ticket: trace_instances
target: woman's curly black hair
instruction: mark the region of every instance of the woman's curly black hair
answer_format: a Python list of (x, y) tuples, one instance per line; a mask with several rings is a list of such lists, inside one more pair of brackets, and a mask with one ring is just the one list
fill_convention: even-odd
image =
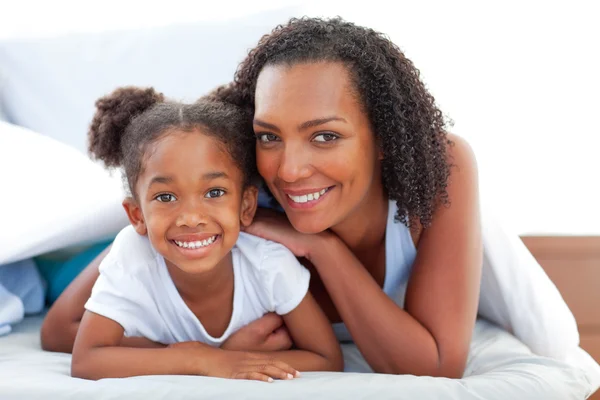
[(244, 176), (244, 186), (257, 184), (258, 177), (254, 148), (255, 142), (252, 133), (252, 120), (249, 110), (221, 100), (213, 96), (205, 96), (192, 105), (166, 100), (163, 94), (156, 92), (153, 88), (121, 87), (96, 101), (96, 112), (91, 123), (88, 135), (90, 156), (103, 161), (106, 167), (122, 167), (131, 195), (136, 196), (135, 187), (140, 174), (143, 170), (143, 160), (148, 146), (168, 131), (173, 129), (192, 132), (199, 129), (203, 133), (215, 138), (223, 144)]
[(381, 33), (338, 19), (292, 18), (287, 24), (278, 26), (269, 34), (262, 37), (257, 45), (239, 66), (232, 87), (221, 89), (218, 95), (227, 100), (249, 108), (253, 113), (256, 83), (261, 70), (267, 65), (290, 65), (313, 62), (342, 62), (348, 69), (360, 101), (370, 120), (373, 129), (384, 155), (382, 166), (383, 182), (389, 198), (397, 202), (398, 208), (396, 219), (408, 225), (410, 221), (418, 221), (425, 227), (431, 223), (433, 212), (438, 205), (449, 203), (447, 188), (450, 167), (447, 146), (452, 143), (447, 138), (443, 114), (437, 107), (433, 98), (421, 81), (419, 71), (397, 46)]

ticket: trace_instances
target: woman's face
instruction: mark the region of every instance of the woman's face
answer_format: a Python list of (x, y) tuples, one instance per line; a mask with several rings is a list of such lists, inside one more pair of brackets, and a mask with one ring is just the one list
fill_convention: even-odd
[(291, 66), (283, 65), (267, 66), (261, 71), (257, 83), (255, 98), (254, 130), (258, 140), (256, 149), (258, 169), (276, 199), (284, 208), (291, 223), (298, 231), (306, 233), (317, 233), (340, 224), (362, 205), (369, 202), (374, 192), (382, 193), (379, 150), (367, 116), (363, 110), (351, 82), (348, 70), (342, 63), (324, 62), (299, 64)]

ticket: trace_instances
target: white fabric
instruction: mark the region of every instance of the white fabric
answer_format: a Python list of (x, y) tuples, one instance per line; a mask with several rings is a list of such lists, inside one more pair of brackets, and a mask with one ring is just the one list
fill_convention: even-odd
[[(129, 400), (162, 399), (200, 400), (207, 399), (362, 399), (431, 400), (435, 399), (454, 400), (504, 400), (508, 399), (539, 400), (583, 400), (598, 388), (600, 381), (600, 367), (581, 349), (575, 349), (571, 355), (578, 365), (586, 365), (584, 370), (567, 363), (535, 355), (524, 345), (508, 333), (484, 321), (479, 321), (475, 326), (465, 377), (458, 380), (425, 377), (385, 375), (369, 373), (340, 373), (322, 372), (304, 373), (296, 380), (268, 383), (189, 376), (151, 376), (93, 381), (70, 378), (71, 355), (43, 352), (40, 348), (39, 330), (42, 317), (29, 317), (16, 327), (11, 335), (0, 337), (0, 397), (4, 400), (39, 399), (125, 399)], [(347, 371), (361, 371), (369, 369), (354, 345), (342, 345)]]
[(490, 210), (483, 209), (482, 216), (482, 235), (484, 251), (479, 314), (511, 332), (538, 354), (563, 360), (579, 345), (579, 335), (576, 320), (556, 287), (536, 260), (516, 234), (510, 234), (493, 216)]
[(121, 205), (124, 194), (119, 176), (111, 177), (101, 167), (73, 148), (48, 137), (18, 126), (0, 121), (0, 169), (5, 190), (0, 198), (0, 265), (28, 258), (51, 251), (74, 245), (90, 243), (111, 237), (127, 224), (127, 219)]
[(6, 265), (0, 265), (0, 336), (11, 332), (11, 326), (21, 321), (26, 314), (31, 314), (40, 312), (44, 309), (45, 291), (45, 286), (33, 260), (29, 259)]
[(287, 7), (282, 9), (253, 14), (245, 17), (221, 21), (206, 21), (198, 23), (183, 23), (151, 28), (80, 34), (34, 39), (17, 39), (0, 41), (0, 76), (4, 77), (0, 92), (0, 100), (10, 121), (54, 138), (77, 148), (82, 152), (86, 152), (86, 133), (93, 115), (95, 100), (121, 85), (153, 86), (173, 98), (193, 101), (218, 85), (230, 82), (239, 63), (262, 36), (291, 17), (303, 13), (299, 7)]
[(289, 250), (280, 244), (268, 241), (242, 232), (232, 251), (234, 274), (234, 299), (232, 316), (229, 325), (221, 337), (216, 338), (209, 335), (179, 294), (170, 276), (163, 257), (153, 249), (147, 237), (138, 234), (130, 225), (118, 234), (109, 253), (100, 265), (100, 276), (93, 288), (91, 297), (85, 305), (86, 309), (111, 319), (120, 324), (124, 329), (126, 336), (140, 336), (165, 344), (189, 341), (199, 341), (217, 347), (240, 328), (270, 312), (284, 315), (295, 309), (305, 296), (308, 290), (310, 275)]

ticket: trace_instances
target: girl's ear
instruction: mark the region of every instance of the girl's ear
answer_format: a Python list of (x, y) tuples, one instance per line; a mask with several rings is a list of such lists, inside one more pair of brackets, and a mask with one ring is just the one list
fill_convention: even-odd
[(140, 206), (138, 204), (132, 197), (127, 197), (122, 204), (127, 214), (129, 220), (131, 224), (139, 235), (147, 235), (147, 229)]
[(258, 189), (254, 186), (250, 186), (244, 190), (242, 197), (240, 217), (241, 226), (245, 227), (249, 226), (252, 222), (257, 209)]

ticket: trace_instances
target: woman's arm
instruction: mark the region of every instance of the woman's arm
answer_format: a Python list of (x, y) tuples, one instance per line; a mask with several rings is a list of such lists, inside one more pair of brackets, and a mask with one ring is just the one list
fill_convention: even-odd
[(299, 305), (291, 312), (283, 316), (284, 321), (292, 338), (297, 350), (279, 351), (272, 353), (275, 357), (287, 363), (300, 371), (343, 371), (343, 359), (340, 347), (329, 322), (325, 315), (309, 291)]
[(110, 245), (91, 262), (69, 285), (58, 298), (49, 310), (43, 322), (41, 329), (41, 345), (44, 350), (58, 352), (71, 353), (79, 325), (85, 311), (84, 306), (91, 294), (92, 288), (98, 278), (99, 274), (98, 270), (101, 262), (109, 252)]
[(364, 357), (376, 372), (450, 377), (455, 378), (461, 377), (464, 371), (477, 310), (482, 258), (476, 161), (468, 143), (452, 135), (455, 145), (448, 148), (454, 164), (447, 189), (451, 205), (447, 207), (441, 207), (434, 213), (432, 226), (422, 231), (405, 298), (405, 309), (400, 308), (387, 296), (361, 263), (337, 236), (327, 232), (317, 235), (308, 235), (297, 232), (288, 223), (282, 224), (281, 219), (269, 214), (248, 228), (249, 233), (280, 242), (290, 249), (296, 256), (308, 258), (315, 267), (335, 306)]
[(360, 350), (375, 371), (389, 373), (400, 373), (458, 378), (464, 373), (471, 337), (475, 322), (478, 302), (482, 257), (476, 162), (470, 147), (461, 138), (453, 138), (455, 145), (449, 148), (454, 165), (447, 189), (450, 201), (450, 207), (439, 207), (433, 217), (433, 224), (422, 232), (406, 294), (404, 310), (400, 308), (385, 294), (363, 266), (341, 241), (335, 238), (318, 246), (308, 255), (315, 266), (335, 305)]
[(131, 348), (121, 346), (123, 335), (123, 328), (116, 322), (97, 314), (86, 311), (81, 322), (74, 346), (71, 369), (72, 376), (87, 379), (115, 378), (145, 375), (199, 375), (238, 379), (270, 381), (274, 378), (287, 379), (296, 375), (297, 371), (284, 362), (267, 353), (255, 353), (224, 350), (197, 343), (161, 348)]

